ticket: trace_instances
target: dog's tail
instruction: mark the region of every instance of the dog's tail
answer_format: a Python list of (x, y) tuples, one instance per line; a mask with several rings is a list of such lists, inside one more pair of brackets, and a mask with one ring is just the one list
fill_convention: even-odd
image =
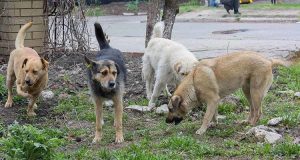
[(26, 31), (31, 27), (33, 23), (31, 22), (28, 23), (22, 26), (18, 33), (16, 38), (15, 45), (16, 49), (21, 48), (25, 47), (24, 46), (24, 40), (26, 36)]
[(106, 38), (102, 28), (100, 24), (99, 23), (95, 23), (94, 25), (95, 27), (95, 34), (98, 42), (100, 46), (100, 49), (103, 49), (110, 48), (110, 46)]
[(154, 26), (152, 34), (151, 39), (154, 38), (162, 38), (163, 37), (164, 23), (162, 20), (161, 22), (157, 22)]
[(271, 59), (272, 65), (272, 67), (283, 66), (288, 67), (292, 65), (292, 62), (279, 59)]

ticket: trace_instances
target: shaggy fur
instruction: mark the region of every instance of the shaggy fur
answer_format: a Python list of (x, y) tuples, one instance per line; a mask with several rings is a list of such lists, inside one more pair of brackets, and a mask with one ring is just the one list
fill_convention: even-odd
[(109, 99), (113, 100), (114, 104), (115, 112), (115, 122), (114, 124), (116, 128), (116, 137), (115, 142), (120, 143), (124, 141), (122, 127), (123, 101), (123, 97), (124, 89), (126, 78), (126, 68), (124, 63), (124, 59), (122, 53), (118, 50), (110, 47), (110, 46), (106, 39), (101, 26), (97, 23), (95, 23), (95, 33), (101, 50), (97, 53), (95, 61), (85, 57), (86, 64), (87, 62), (88, 83), (91, 94), (95, 104), (96, 111), (96, 128), (95, 137), (93, 141), (94, 143), (100, 141), (102, 137), (102, 123), (103, 117), (102, 113), (104, 100)]
[(152, 38), (149, 42), (144, 54), (143, 59), (143, 66), (142, 71), (143, 77), (146, 82), (146, 87), (147, 97), (150, 101), (148, 106), (151, 108), (155, 107), (155, 103), (157, 99), (161, 92), (167, 84), (173, 84), (178, 85), (181, 80), (191, 71), (194, 65), (197, 61), (196, 57), (182, 45), (176, 42), (166, 39), (162, 38), (163, 24), (162, 22), (155, 24), (153, 32)]

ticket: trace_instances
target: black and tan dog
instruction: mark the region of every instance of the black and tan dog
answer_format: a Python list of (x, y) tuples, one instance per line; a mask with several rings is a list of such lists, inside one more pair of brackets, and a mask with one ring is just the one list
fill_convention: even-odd
[(88, 82), (91, 93), (93, 99), (95, 104), (96, 120), (96, 128), (95, 137), (93, 141), (94, 143), (100, 141), (102, 137), (102, 126), (101, 122), (103, 118), (103, 104), (104, 100), (108, 99), (112, 99), (114, 103), (115, 113), (114, 125), (116, 129), (116, 135), (115, 142), (120, 143), (124, 141), (122, 127), (123, 101), (123, 96), (126, 78), (126, 69), (125, 67), (122, 53), (118, 50), (110, 47), (106, 39), (101, 26), (97, 23), (95, 23), (95, 31), (96, 37), (100, 46), (100, 51), (97, 53), (96, 60), (92, 60), (86, 57), (84, 57), (88, 67)]
[(201, 128), (197, 130), (196, 134), (202, 135), (207, 129), (210, 122), (213, 118), (216, 122), (217, 109), (218, 103), (220, 99), (232, 93), (241, 87), (250, 105), (250, 114), (246, 122), (250, 123), (251, 125), (255, 125), (261, 116), (261, 105), (262, 101), (270, 87), (273, 79), (272, 68), (279, 65), (287, 66), (291, 63), (277, 59), (273, 59), (269, 60), (253, 52), (240, 52), (205, 60), (200, 61), (194, 69), (188, 75), (178, 87), (175, 92), (168, 105), (169, 113), (166, 122), (178, 124), (191, 109), (196, 106), (202, 101), (206, 103), (207, 107)]
[(7, 101), (5, 105), (6, 108), (11, 107), (13, 103), (12, 94), (12, 87), (16, 80), (17, 94), (30, 99), (28, 106), (27, 111), (28, 116), (35, 116), (34, 108), (37, 107), (35, 103), (41, 92), (46, 86), (48, 81), (48, 62), (44, 59), (40, 57), (36, 51), (31, 48), (24, 47), (24, 39), (26, 35), (26, 31), (32, 26), (32, 21), (22, 26), (18, 33), (16, 38), (15, 45), (16, 49), (11, 52), (8, 64), (7, 73), (7, 82), (6, 80), (8, 90), (8, 94)]

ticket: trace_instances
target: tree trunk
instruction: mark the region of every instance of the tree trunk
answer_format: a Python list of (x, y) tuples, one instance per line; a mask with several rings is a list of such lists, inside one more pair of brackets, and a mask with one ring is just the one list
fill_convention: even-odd
[(163, 14), (162, 21), (164, 21), (165, 29), (164, 27), (163, 37), (169, 39), (171, 39), (171, 37), (173, 26), (175, 22), (175, 18), (177, 13), (179, 13), (179, 7), (177, 3), (177, 0), (165, 0)]
[(147, 47), (147, 45), (151, 37), (154, 25), (159, 21), (160, 17), (160, 0), (149, 0), (148, 5), (148, 12), (147, 19), (146, 32), (145, 47)]

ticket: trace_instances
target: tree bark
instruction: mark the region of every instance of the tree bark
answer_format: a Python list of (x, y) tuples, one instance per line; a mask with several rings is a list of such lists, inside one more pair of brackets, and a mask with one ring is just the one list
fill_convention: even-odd
[(165, 0), (163, 13), (162, 20), (163, 22), (164, 20), (165, 29), (164, 27), (163, 37), (169, 39), (171, 39), (172, 32), (173, 26), (175, 22), (175, 18), (177, 14), (178, 12), (179, 14), (179, 7), (177, 1), (178, 0)]
[(160, 3), (161, 5), (160, 0), (149, 0), (148, 5), (147, 23), (146, 28), (146, 32), (145, 47), (147, 47), (147, 45), (151, 37), (154, 25), (159, 21), (160, 17), (160, 7), (161, 9)]

